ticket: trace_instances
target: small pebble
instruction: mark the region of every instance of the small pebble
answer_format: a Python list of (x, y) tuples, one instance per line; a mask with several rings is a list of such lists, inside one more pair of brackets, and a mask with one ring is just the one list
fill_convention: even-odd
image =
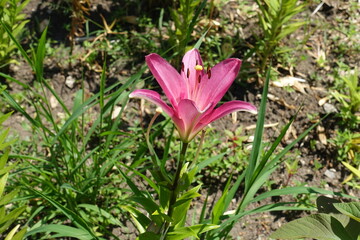
[(71, 89), (74, 87), (75, 83), (75, 79), (71, 76), (67, 76), (65, 81), (65, 85)]
[(325, 103), (323, 106), (324, 109), (326, 113), (337, 113), (338, 111), (335, 106), (329, 103)]
[(331, 179), (335, 179), (336, 175), (336, 170), (332, 168), (331, 169), (327, 169), (324, 174), (325, 176)]

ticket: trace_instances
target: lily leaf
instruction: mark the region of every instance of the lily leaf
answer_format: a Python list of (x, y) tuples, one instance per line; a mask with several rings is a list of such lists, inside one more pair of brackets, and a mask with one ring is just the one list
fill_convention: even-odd
[(301, 218), (288, 223), (284, 225), (272, 234), (270, 236), (271, 238), (278, 239), (290, 239), (309, 238), (313, 238), (321, 240), (342, 240), (346, 239), (351, 240), (356, 240), (357, 238), (352, 237), (349, 232), (348, 233), (343, 224), (347, 224), (349, 220), (344, 218), (340, 215), (336, 214), (332, 215), (328, 214), (320, 213)]

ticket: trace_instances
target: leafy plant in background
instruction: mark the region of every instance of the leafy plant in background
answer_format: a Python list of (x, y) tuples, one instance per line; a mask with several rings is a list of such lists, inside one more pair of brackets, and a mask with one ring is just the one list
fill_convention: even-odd
[[(350, 171), (352, 167), (356, 169), (360, 167), (360, 133), (358, 132), (358, 127), (360, 123), (360, 87), (358, 81), (359, 74), (357, 69), (351, 70), (346, 66), (340, 64), (339, 68), (345, 70), (347, 74), (336, 76), (335, 86), (333, 91), (331, 91), (331, 95), (341, 104), (340, 111), (337, 116), (341, 119), (340, 123), (340, 127), (335, 138), (330, 141), (337, 147), (338, 158)], [(358, 187), (358, 185), (352, 181), (354, 173), (353, 171), (343, 182)]]
[[(21, 35), (24, 30), (24, 27), (28, 20), (25, 20), (25, 14), (20, 13), (26, 6), (30, 0), (23, 1), (19, 0), (0, 0), (0, 22), (7, 25), (12, 35), (17, 38)], [(11, 53), (16, 49), (16, 46), (7, 32), (4, 28), (0, 28), (0, 69), (4, 67), (10, 63), (15, 61), (10, 58)]]
[(346, 74), (337, 78), (337, 86), (338, 90), (331, 91), (331, 95), (341, 104), (340, 116), (343, 120), (343, 125), (350, 130), (357, 128), (360, 122), (360, 87), (358, 79), (359, 79), (359, 73), (357, 69), (353, 69), (353, 70)]
[[(206, 1), (196, 0), (179, 0), (179, 8), (174, 7), (174, 8), (170, 10), (171, 16), (175, 26), (175, 30), (169, 29), (169, 33), (170, 37), (169, 41), (172, 46), (177, 46), (174, 50), (178, 57), (177, 56), (178, 61), (175, 62), (176, 65), (180, 65), (180, 58), (185, 54), (187, 44), (189, 43), (191, 34), (198, 19), (200, 12), (206, 5)], [(199, 8), (196, 10), (197, 6)]]
[[(6, 194), (5, 193), (5, 189), (7, 181), (10, 175), (10, 171), (14, 169), (17, 165), (17, 163), (14, 163), (8, 166), (6, 166), (10, 150), (10, 146), (15, 142), (14, 140), (10, 141), (6, 141), (9, 129), (4, 129), (0, 127), (0, 152), (2, 153), (0, 157), (0, 238), (7, 240), (21, 240), (26, 232), (27, 228), (23, 227), (20, 231), (18, 231), (21, 226), (17, 225), (11, 229), (10, 228), (20, 215), (25, 210), (26, 206), (21, 207), (13, 209), (9, 212), (6, 206), (10, 204), (19, 193), (19, 189), (16, 189)], [(1, 126), (4, 121), (10, 117), (11, 113), (0, 116), (0, 126)], [(5, 235), (6, 231), (9, 231), (7, 235)]]
[(268, 60), (275, 54), (282, 51), (288, 51), (291, 49), (279, 49), (279, 43), (287, 36), (295, 31), (307, 22), (302, 19), (294, 19), (295, 15), (299, 14), (305, 10), (306, 5), (305, 3), (301, 3), (297, 0), (256, 0), (257, 5), (259, 6), (260, 12), (258, 15), (260, 25), (262, 29), (263, 37), (257, 37), (257, 42), (256, 51), (260, 58), (260, 72), (264, 72), (265, 68), (268, 64)]
[(317, 206), (319, 213), (304, 217), (287, 223), (270, 235), (271, 238), (278, 239), (290, 239), (309, 238), (323, 240), (358, 240), (360, 236), (360, 202), (354, 202), (342, 203), (334, 199), (323, 197), (319, 197), (317, 200)]
[[(23, 165), (22, 176), (17, 184), (21, 186), (23, 197), (27, 199), (32, 199), (31, 211), (28, 220), (30, 228), (26, 235), (28, 237), (33, 235), (40, 240), (45, 232), (51, 237), (75, 237), (81, 239), (102, 239), (99, 235), (117, 237), (107, 228), (111, 225), (123, 226), (119, 220), (111, 215), (116, 212), (119, 216), (129, 204), (125, 199), (126, 195), (122, 190), (115, 187), (119, 185), (125, 180), (113, 170), (119, 159), (124, 160), (135, 154), (134, 161), (143, 156), (142, 149), (137, 153), (131, 152), (135, 144), (134, 140), (139, 137), (139, 132), (126, 133), (119, 130), (122, 120), (121, 116), (124, 107), (115, 115), (117, 105), (125, 106), (128, 99), (128, 88), (133, 88), (135, 82), (139, 80), (145, 68), (140, 69), (138, 73), (122, 83), (118, 82), (106, 88), (105, 68), (102, 73), (99, 93), (90, 96), (86, 95), (84, 87), (76, 92), (73, 107), (68, 107), (53, 88), (50, 81), (43, 78), (43, 64), (46, 53), (46, 29), (42, 34), (36, 49), (32, 49), (32, 56), (28, 55), (12, 34), (7, 26), (3, 25), (25, 59), (31, 67), (35, 75), (34, 86), (26, 85), (6, 74), (0, 75), (24, 88), (26, 103), (18, 103), (8, 91), (4, 90), (1, 97), (16, 111), (27, 119), (32, 129), (33, 140), (46, 147), (46, 152), (35, 152), (40, 155), (27, 156), (23, 155), (12, 155), (17, 159), (24, 159)], [(56, 101), (62, 115), (54, 115), (50, 98)], [(100, 110), (96, 116), (92, 110), (96, 105)], [(69, 219), (72, 225), (63, 225)], [(27, 113), (32, 109), (34, 114)], [(24, 108), (26, 104), (30, 107)]]

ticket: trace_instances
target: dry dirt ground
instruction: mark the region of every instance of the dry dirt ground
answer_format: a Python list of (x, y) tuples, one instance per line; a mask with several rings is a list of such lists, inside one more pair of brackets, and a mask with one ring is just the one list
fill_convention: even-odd
[[(330, 29), (336, 24), (349, 22), (353, 17), (349, 15), (346, 8), (350, 2), (325, 1), (324, 5), (312, 16), (310, 26), (312, 33), (306, 41), (303, 49), (296, 52), (296, 64), (290, 67), (278, 65), (279, 78), (291, 76), (307, 80), (299, 85), (285, 88), (271, 85), (265, 123), (269, 125), (266, 129), (264, 135), (264, 140), (272, 140), (280, 131), (282, 126), (294, 115), (298, 108), (302, 107), (294, 123), (282, 143), (284, 147), (293, 140), (330, 109), (340, 107), (333, 102), (322, 104), (321, 100), (330, 95), (328, 89), (334, 81), (330, 74), (333, 68), (337, 67), (336, 62), (338, 57), (336, 52), (337, 42), (329, 40), (325, 43), (324, 35), (339, 34), (334, 31), (327, 31), (320, 26), (326, 26)], [(287, 183), (287, 174), (284, 166), (272, 175), (273, 188), (282, 186), (286, 184), (293, 186), (299, 183), (305, 183), (309, 186), (320, 186), (329, 190), (340, 191), (359, 196), (359, 192), (340, 184), (349, 173), (335, 160), (336, 150), (328, 141), (335, 136), (337, 118), (333, 112), (317, 129), (313, 131), (302, 141), (296, 147), (300, 160), (298, 170)], [(51, 84), (69, 106), (71, 106), (74, 94), (81, 86), (77, 84), (70, 88), (65, 83), (68, 78), (80, 79), (84, 77), (85, 81), (85, 87), (90, 93), (98, 91), (99, 85), (100, 73), (90, 70), (79, 62), (74, 63), (71, 68), (64, 60), (68, 53), (62, 55), (54, 56), (45, 60), (45, 79), (51, 79)], [(26, 13), (31, 21), (28, 26), (31, 32), (41, 31), (50, 21), (49, 33), (51, 38), (61, 43), (67, 43), (67, 30), (61, 27), (69, 23), (66, 14), (55, 8), (57, 1), (49, 1), (31, 0), (26, 9)], [(259, 214), (246, 217), (237, 224), (232, 233), (233, 239), (268, 239), (269, 234), (285, 222), (296, 218), (305, 214), (294, 212), (271, 213)], [(230, 34), (236, 28), (240, 28), (245, 42), (252, 41), (252, 29), (256, 29), (256, 15), (244, 15), (244, 11), (237, 1), (228, 1), (214, 16), (214, 20), (228, 19), (227, 31), (220, 34)], [(243, 84), (234, 84), (230, 91), (232, 96), (252, 103), (259, 107), (262, 88), (249, 77), (245, 83), (247, 89), (242, 88)], [(245, 127), (255, 124), (256, 117), (245, 114), (238, 114), (239, 122), (233, 123), (230, 116), (216, 122), (215, 127), (220, 131), (227, 129), (233, 130), (241, 125)], [(32, 84), (34, 80), (31, 70), (25, 63), (20, 60), (20, 65), (11, 65), (9, 74), (25, 83)], [(120, 5), (116, 1), (94, 0), (91, 8), (92, 16), (99, 16), (100, 11), (105, 17)], [(132, 73), (126, 64), (120, 64), (110, 70), (107, 77), (110, 82), (120, 81)], [(320, 49), (326, 53), (328, 63), (326, 67), (318, 67), (314, 56), (315, 49)], [(21, 125), (24, 120), (20, 115), (14, 114), (11, 124), (14, 131), (23, 132), (23, 136), (30, 134), (23, 131)], [(359, 54), (350, 54), (344, 58), (349, 67), (359, 67), (360, 58)], [(290, 200), (291, 196), (267, 200), (255, 205)], [(301, 39), (307, 34), (302, 29), (289, 37)], [(314, 2), (308, 6), (307, 17), (314, 11), (318, 5)], [(156, 6), (143, 5), (152, 14), (157, 15)], [(10, 88), (13, 92), (22, 91), (17, 86), (10, 84)], [(242, 58), (244, 53), (236, 51), (233, 56)], [(316, 171), (314, 165), (316, 161), (323, 165)], [(120, 239), (133, 239), (134, 235), (130, 234), (126, 238), (124, 234)], [(244, 5), (255, 9), (255, 4), (251, 2)], [(340, 41), (350, 41), (340, 34)], [(211, 198), (216, 199), (220, 192), (212, 194)], [(81, 46), (77, 44), (75, 51), (82, 51)], [(310, 146), (310, 140), (315, 140), (315, 145)], [(308, 55), (303, 60), (300, 55)], [(221, 189), (221, 179), (217, 190)], [(314, 115), (314, 120), (308, 117)], [(252, 134), (251, 129), (246, 134)], [(314, 80), (314, 73), (318, 75)], [(199, 202), (203, 201), (202, 197)]]

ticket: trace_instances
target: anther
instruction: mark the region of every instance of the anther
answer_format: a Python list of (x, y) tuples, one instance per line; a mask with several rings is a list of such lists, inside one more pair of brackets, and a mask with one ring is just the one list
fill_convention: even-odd
[(211, 68), (208, 67), (207, 71), (208, 79), (212, 78), (211, 77)]
[(198, 60), (196, 60), (196, 65), (198, 65)]
[(184, 71), (184, 63), (182, 61), (181, 66), (181, 70)]
[(189, 78), (190, 72), (189, 67), (187, 70), (187, 78)]
[(204, 68), (200, 65), (196, 65), (195, 68), (195, 70), (200, 71), (204, 70), (202, 69)]
[(201, 75), (198, 75), (198, 83), (202, 82), (201, 81)]

